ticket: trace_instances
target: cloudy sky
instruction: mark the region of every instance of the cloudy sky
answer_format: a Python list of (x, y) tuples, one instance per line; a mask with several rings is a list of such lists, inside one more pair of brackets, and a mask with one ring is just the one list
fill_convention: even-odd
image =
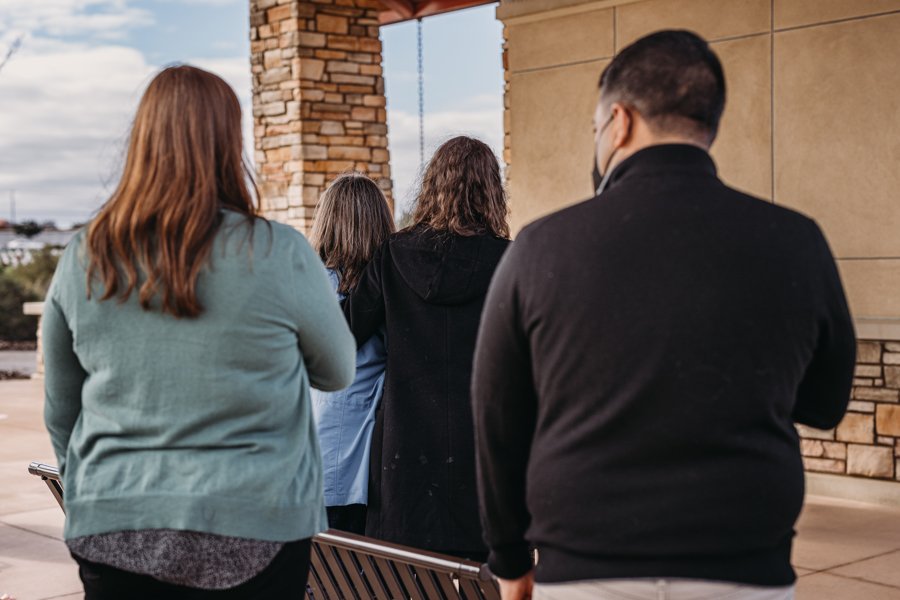
[[(53, 220), (62, 225), (87, 220), (105, 200), (115, 184), (132, 113), (147, 82), (160, 67), (175, 62), (187, 62), (217, 72), (236, 89), (245, 108), (245, 131), (250, 135), (250, 90), (247, 0), (0, 0), (0, 63), (16, 40), (22, 40), (19, 49), (0, 72), (0, 218), (9, 218), (11, 192), (15, 192), (17, 219)], [(441, 141), (458, 132), (480, 136), (500, 154), (502, 143), (502, 103), (501, 26), (494, 18), (493, 5), (425, 19), (426, 152), (434, 149)], [(415, 22), (384, 27), (382, 34), (389, 119), (389, 136), (398, 212), (412, 199), (418, 170), (418, 141)]]

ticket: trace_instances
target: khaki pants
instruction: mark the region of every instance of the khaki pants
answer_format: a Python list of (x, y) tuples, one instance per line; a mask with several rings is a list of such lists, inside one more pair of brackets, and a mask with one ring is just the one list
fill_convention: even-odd
[(765, 587), (699, 580), (664, 580), (634, 579), (632, 580), (598, 580), (548, 584), (535, 584), (533, 596), (534, 600), (794, 600), (794, 586), (778, 587)]

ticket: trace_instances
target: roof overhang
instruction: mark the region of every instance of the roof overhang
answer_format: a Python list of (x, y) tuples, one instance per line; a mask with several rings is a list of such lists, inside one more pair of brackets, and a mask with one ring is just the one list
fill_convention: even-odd
[(432, 16), (461, 9), (490, 4), (495, 4), (498, 0), (379, 0), (384, 8), (379, 15), (380, 24), (385, 25)]

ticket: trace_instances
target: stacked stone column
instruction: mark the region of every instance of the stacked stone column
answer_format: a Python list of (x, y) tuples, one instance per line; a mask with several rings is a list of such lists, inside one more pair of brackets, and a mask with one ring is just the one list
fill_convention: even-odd
[(503, 124), (504, 134), (503, 151), (505, 186), (509, 189), (511, 162), (511, 118), (510, 109), (511, 105), (510, 92), (509, 46), (509, 27), (504, 25), (503, 29), (502, 60), (504, 79), (504, 103)]
[(858, 342), (857, 363), (851, 399), (846, 416), (836, 429), (823, 431), (801, 426), (797, 427), (802, 436), (801, 447), (806, 468), (811, 471), (859, 476), (871, 478), (900, 480), (900, 342), (867, 340)]
[(250, 0), (255, 159), (264, 215), (307, 232), (311, 224), (318, 199), (330, 181), (342, 173), (354, 170), (364, 172), (375, 180), (391, 202), (391, 187), (381, 47), (379, 33), (377, 0)]

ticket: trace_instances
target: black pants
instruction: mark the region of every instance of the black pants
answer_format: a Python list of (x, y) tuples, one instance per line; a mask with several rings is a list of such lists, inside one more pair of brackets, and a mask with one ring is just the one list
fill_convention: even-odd
[(366, 505), (362, 504), (353, 504), (344, 506), (326, 507), (329, 528), (337, 530), (361, 535), (365, 535), (366, 521)]
[(150, 576), (133, 573), (105, 565), (95, 563), (73, 556), (79, 565), (79, 574), (85, 588), (85, 600), (202, 600), (302, 600), (305, 594), (309, 567), (311, 543), (308, 539), (284, 544), (282, 549), (265, 569), (247, 582), (225, 590), (201, 590), (162, 582)]

